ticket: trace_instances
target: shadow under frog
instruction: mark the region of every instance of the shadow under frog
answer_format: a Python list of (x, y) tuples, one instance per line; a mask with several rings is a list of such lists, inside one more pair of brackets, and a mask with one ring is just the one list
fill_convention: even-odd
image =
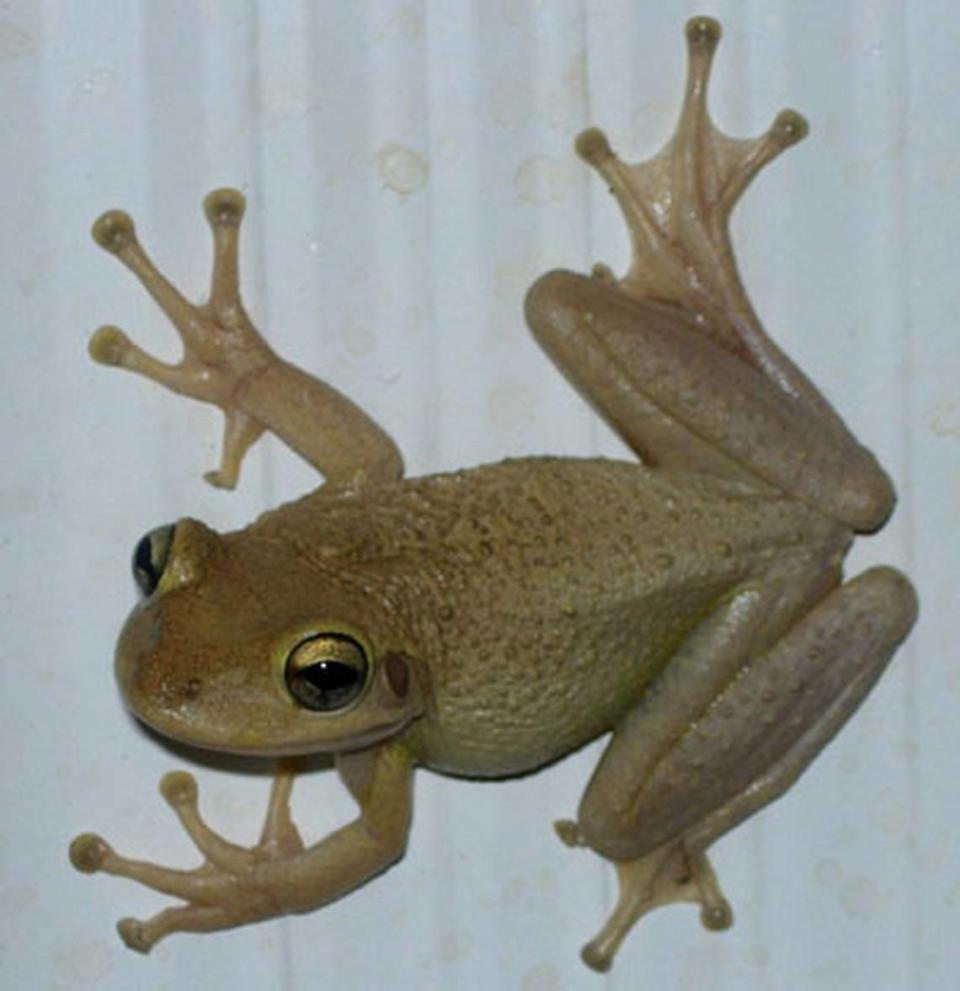
[[(733, 918), (706, 855), (718, 837), (785, 792), (863, 700), (916, 619), (916, 595), (899, 571), (878, 566), (844, 583), (841, 564), (854, 535), (882, 527), (895, 502), (889, 479), (813, 385), (763, 331), (739, 280), (727, 229), (730, 212), (755, 173), (807, 131), (801, 116), (785, 110), (759, 138), (735, 141), (715, 128), (706, 109), (707, 79), (721, 29), (703, 16), (686, 24), (690, 69), (675, 135), (657, 156), (639, 165), (623, 164), (597, 129), (580, 135), (576, 150), (607, 182), (624, 214), (633, 243), (633, 263), (621, 279), (599, 265), (589, 277), (559, 270), (540, 277), (526, 296), (526, 320), (548, 354), (638, 456), (637, 464), (597, 459), (531, 458), (408, 480), (394, 441), (351, 400), (274, 354), (243, 310), (238, 288), (237, 237), (245, 202), (234, 190), (215, 190), (204, 203), (215, 241), (212, 286), (207, 302), (193, 306), (159, 273), (138, 243), (130, 217), (115, 210), (97, 220), (93, 237), (131, 269), (177, 327), (185, 348), (178, 365), (159, 363), (110, 326), (91, 338), (91, 355), (221, 408), (226, 418), (221, 465), (206, 477), (216, 486), (233, 487), (245, 453), (265, 431), (272, 431), (324, 475), (320, 489), (222, 536), (190, 518), (147, 534), (133, 560), (142, 596), (121, 633), (115, 666), (124, 697), (137, 718), (170, 739), (216, 751), (277, 757), (277, 770), (260, 841), (249, 850), (224, 840), (199, 818), (195, 780), (183, 771), (165, 776), (160, 790), (205, 859), (196, 870), (177, 870), (122, 858), (100, 836), (80, 835), (70, 847), (74, 866), (131, 878), (183, 901), (145, 921), (124, 919), (118, 929), (127, 945), (144, 952), (172, 931), (206, 932), (319, 907), (349, 891), (403, 856), (411, 820), (413, 771), (418, 765), (465, 776), (494, 777), (529, 773), (608, 731), (613, 735), (573, 818), (555, 827), (564, 842), (593, 850), (616, 868), (621, 894), (610, 918), (582, 953), (589, 966), (605, 970), (636, 919), (656, 906), (683, 900), (699, 904), (705, 926), (724, 929)], [(329, 753), (360, 809), (357, 820), (306, 847), (290, 815), (295, 758)]]

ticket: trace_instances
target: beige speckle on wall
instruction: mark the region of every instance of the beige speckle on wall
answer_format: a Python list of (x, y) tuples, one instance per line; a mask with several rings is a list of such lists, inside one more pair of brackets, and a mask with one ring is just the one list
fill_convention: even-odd
[(522, 201), (535, 204), (555, 203), (561, 201), (575, 188), (582, 176), (582, 169), (569, 158), (560, 159), (544, 155), (535, 155), (527, 158), (518, 166), (514, 178), (514, 187), (517, 197)]
[(560, 991), (564, 986), (562, 972), (556, 965), (548, 962), (532, 967), (523, 977), (521, 987), (522, 991)]
[(942, 400), (934, 405), (929, 421), (932, 432), (939, 437), (960, 438), (960, 398), (950, 397)]
[(382, 147), (377, 156), (378, 168), (383, 184), (397, 194), (406, 195), (416, 192), (425, 186), (429, 173), (429, 166), (426, 160), (416, 151), (406, 146), (394, 142)]
[(115, 952), (103, 939), (86, 941), (57, 949), (54, 954), (55, 968), (58, 976), (68, 982), (68, 986), (72, 988), (95, 985), (110, 975), (113, 969)]
[(38, 47), (35, 38), (27, 31), (21, 27), (11, 22), (0, 22), (0, 60), (9, 59), (16, 59), (30, 55), (37, 51)]
[(342, 328), (341, 335), (345, 348), (351, 355), (360, 356), (370, 354), (377, 346), (377, 336), (370, 328), (364, 325), (348, 321)]

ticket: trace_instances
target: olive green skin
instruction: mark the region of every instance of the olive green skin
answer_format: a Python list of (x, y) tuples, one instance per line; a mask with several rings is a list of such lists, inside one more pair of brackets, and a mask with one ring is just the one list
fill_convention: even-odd
[[(186, 585), (159, 589), (153, 601), (134, 610), (117, 650), (120, 680), (132, 711), (159, 730), (185, 741), (237, 752), (280, 753), (351, 750), (360, 742), (349, 720), (362, 714), (403, 741), (417, 762), (438, 770), (473, 776), (501, 776), (532, 770), (614, 727), (699, 621), (751, 577), (760, 581), (771, 558), (845, 549), (844, 530), (800, 504), (748, 486), (691, 473), (657, 473), (627, 462), (536, 457), (338, 494), (322, 490), (261, 517), (244, 530), (209, 539), (202, 554), (195, 543), (176, 538), (166, 572), (189, 575)], [(275, 646), (334, 623), (369, 646), (372, 682), (385, 657), (402, 657), (411, 668), (421, 706), (398, 726), (377, 709), (379, 696), (364, 693), (346, 713), (306, 713), (291, 704), (277, 670), (285, 662)]]

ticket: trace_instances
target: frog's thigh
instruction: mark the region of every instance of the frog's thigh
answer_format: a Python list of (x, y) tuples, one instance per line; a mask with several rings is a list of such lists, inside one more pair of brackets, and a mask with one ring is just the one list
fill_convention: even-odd
[(861, 447), (836, 418), (790, 396), (758, 368), (710, 340), (708, 328), (698, 326), (681, 309), (652, 300), (635, 300), (599, 279), (556, 270), (543, 276), (530, 288), (525, 302), (527, 321), (540, 344), (573, 383), (645, 463), (704, 471), (716, 476), (761, 479), (859, 532), (876, 530), (890, 512), (893, 496), (890, 483), (870, 452)]
[[(688, 689), (678, 684), (636, 708), (618, 728), (581, 802), (578, 825), (581, 840), (604, 856), (619, 861), (635, 860), (671, 841), (683, 839), (689, 848), (704, 849), (711, 841), (784, 792), (858, 707), (913, 624), (917, 612), (916, 596), (908, 580), (896, 570), (884, 567), (870, 570), (830, 593), (765, 651), (744, 658), (741, 667), (707, 706), (673, 729), (670, 741), (651, 737), (651, 730), (663, 732), (658, 709), (676, 702), (671, 696)], [(709, 638), (697, 645), (701, 653), (712, 650)], [(711, 670), (703, 656), (702, 670)], [(651, 762), (651, 749), (659, 756)]]
[[(642, 376), (635, 373), (647, 363), (643, 345), (650, 334), (670, 340), (678, 324), (683, 326), (684, 316), (678, 309), (651, 301), (627, 300), (597, 278), (564, 271), (553, 271), (539, 278), (528, 292), (525, 305), (527, 322), (540, 345), (575, 387), (647, 466), (694, 467), (720, 477), (739, 477), (743, 469), (645, 392)], [(675, 369), (661, 367), (659, 372), (673, 378)], [(628, 340), (630, 354), (617, 344)], [(682, 362), (673, 362), (683, 375)]]

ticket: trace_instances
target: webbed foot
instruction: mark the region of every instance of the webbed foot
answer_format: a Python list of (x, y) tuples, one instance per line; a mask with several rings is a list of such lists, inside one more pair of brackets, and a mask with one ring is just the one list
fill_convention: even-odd
[(175, 365), (162, 362), (140, 349), (117, 327), (105, 326), (96, 331), (89, 342), (89, 353), (96, 362), (132, 370), (171, 390), (218, 406), (226, 416), (220, 466), (203, 477), (213, 486), (233, 489), (245, 454), (265, 431), (271, 431), (322, 473), (328, 486), (349, 487), (400, 478), (403, 471), (402, 457), (394, 442), (366, 413), (331, 386), (278, 357), (255, 328), (243, 307), (238, 286), (238, 230), (246, 206), (243, 196), (234, 189), (218, 189), (204, 199), (204, 210), (213, 232), (214, 256), (210, 293), (206, 303), (193, 305), (159, 272), (138, 241), (131, 217), (117, 209), (103, 214), (93, 226), (93, 239), (130, 269), (171, 320), (183, 341), (183, 357)]
[(122, 918), (116, 929), (127, 947), (146, 954), (159, 939), (173, 932), (207, 932), (279, 915), (289, 910), (284, 900), (282, 872), (276, 870), (277, 863), (301, 855), (305, 847), (290, 816), (289, 799), (294, 772), (286, 766), (276, 776), (260, 841), (249, 849), (228, 842), (209, 828), (199, 815), (197, 783), (190, 773), (173, 772), (162, 778), (159, 790), (205, 858), (201, 866), (191, 870), (174, 869), (119, 856), (105, 840), (94, 834), (82, 834), (71, 842), (69, 853), (73, 867), (85, 873), (103, 872), (126, 877), (159, 891), (184, 899), (185, 905), (168, 908), (145, 920)]
[(184, 346), (183, 358), (176, 364), (163, 363), (138, 347), (116, 326), (102, 326), (90, 339), (88, 351), (97, 363), (126, 368), (153, 380), (171, 390), (221, 407), (226, 418), (221, 465), (204, 477), (217, 487), (234, 488), (244, 455), (266, 428), (237, 405), (237, 392), (243, 381), (279, 361), (254, 327), (241, 304), (238, 282), (238, 230), (245, 208), (244, 196), (234, 189), (218, 189), (204, 199), (204, 210), (214, 236), (214, 264), (209, 298), (204, 305), (192, 304), (159, 272), (138, 241), (132, 219), (124, 211), (112, 210), (102, 215), (94, 224), (91, 235), (102, 248), (118, 257), (150, 293), (176, 327)]
[[(807, 121), (794, 110), (782, 110), (765, 133), (753, 139), (732, 138), (716, 127), (707, 110), (708, 77), (721, 34), (720, 23), (709, 17), (696, 17), (687, 22), (688, 71), (685, 95), (674, 135), (656, 156), (637, 164), (626, 164), (615, 154), (603, 132), (593, 127), (578, 135), (576, 152), (604, 178), (622, 211), (634, 246), (631, 268), (619, 282), (622, 291), (636, 298), (677, 304), (695, 318), (701, 330), (726, 349), (762, 368), (766, 338), (739, 279), (728, 228), (730, 213), (750, 182), (767, 163), (808, 134)], [(601, 265), (599, 272), (605, 282), (611, 282), (611, 270)]]
[(716, 931), (727, 929), (733, 924), (733, 913), (729, 903), (721, 891), (714, 871), (704, 851), (695, 852), (687, 849), (683, 842), (672, 842), (657, 850), (634, 860), (614, 863), (619, 881), (620, 892), (617, 904), (601, 930), (581, 951), (582, 960), (593, 969), (602, 972), (609, 970), (621, 942), (640, 918), (655, 909), (673, 903), (698, 903), (701, 907), (701, 922), (706, 928)]

